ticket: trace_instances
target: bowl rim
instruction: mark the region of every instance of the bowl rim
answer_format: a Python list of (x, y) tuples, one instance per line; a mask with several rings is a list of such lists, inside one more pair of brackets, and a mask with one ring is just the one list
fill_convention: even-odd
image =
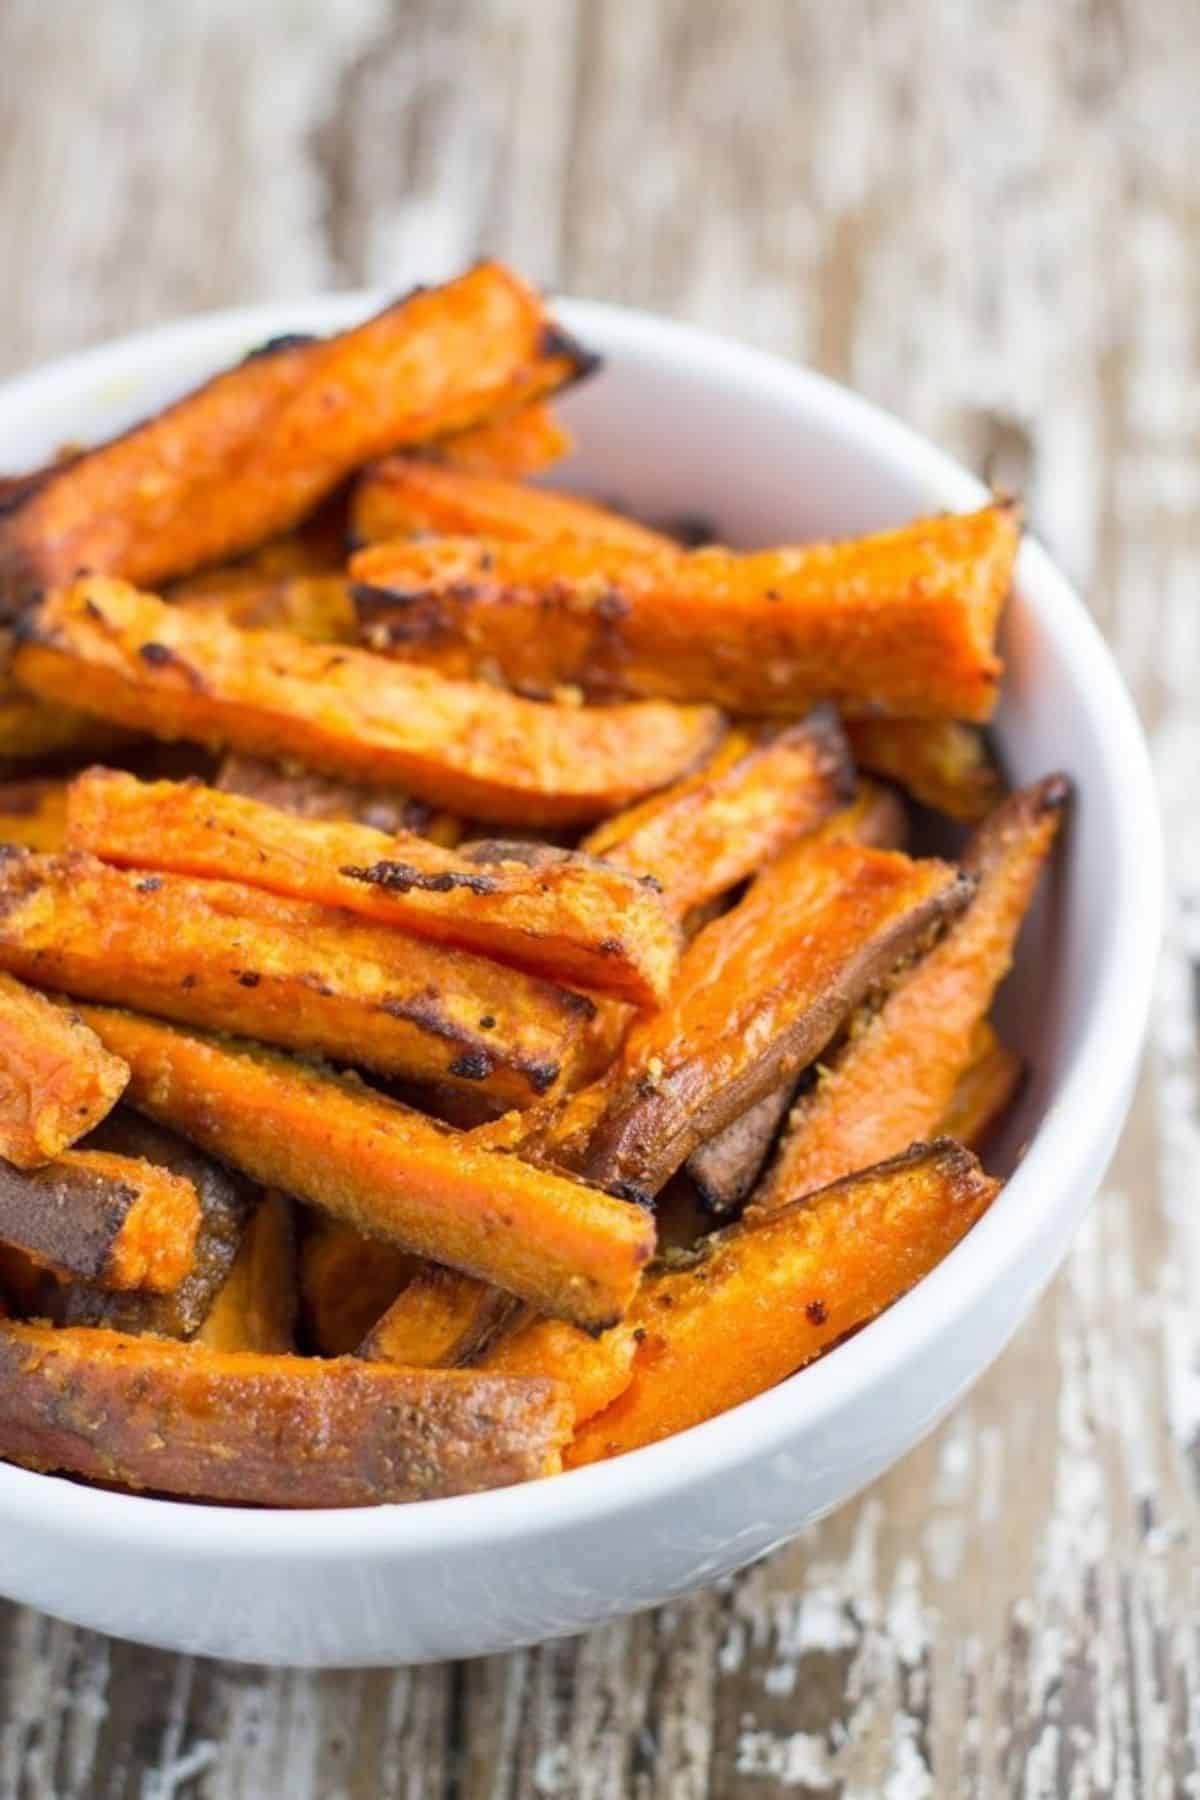
[[(1111, 809), (1118, 854), (1106, 900), (1103, 949), (1081, 1027), (1044, 1118), (998, 1203), (915, 1289), (831, 1355), (768, 1391), (674, 1437), (613, 1460), (511, 1488), (404, 1505), (291, 1512), (117, 1494), (0, 1462), (0, 1519), (16, 1524), (34, 1514), (46, 1531), (84, 1534), (98, 1547), (136, 1540), (144, 1551), (232, 1561), (316, 1555), (338, 1563), (381, 1554), (417, 1555), (568, 1530), (679, 1494), (828, 1421), (958, 1323), (1030, 1246), (1061, 1197), (1083, 1181), (1109, 1120), (1121, 1108), (1141, 1050), (1158, 953), (1163, 903), (1163, 849), (1150, 757), (1135, 710), (1110, 652), (1082, 601), (1037, 542), (1025, 537), (1015, 577), (1024, 604), (1073, 670), (1089, 714), (1102, 725), (1094, 786)], [(826, 376), (700, 327), (611, 303), (555, 297), (555, 308), (569, 329), (617, 360), (626, 351), (661, 355), (702, 382), (714, 372), (828, 423), (919, 480), (934, 507), (960, 510), (984, 503), (989, 491), (957, 461), (900, 420)], [(291, 325), (335, 330), (387, 301), (380, 292), (338, 292), (189, 315), (61, 358), (0, 384), (0, 406), (26, 404), (41, 391), (158, 378), (170, 368), (173, 350), (213, 351), (214, 363)]]

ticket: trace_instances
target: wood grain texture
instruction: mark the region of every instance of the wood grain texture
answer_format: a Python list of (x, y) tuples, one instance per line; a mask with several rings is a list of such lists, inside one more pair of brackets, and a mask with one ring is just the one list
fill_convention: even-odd
[(1200, 111), (1194, 102), (1200, 23), (1192, 0), (843, 0), (839, 3), (700, 0), (295, 0), (256, 9), (236, 0), (95, 0), (85, 9), (9, 0), (0, 14), (0, 364), (9, 369), (137, 324), (224, 302), (369, 280), (396, 287), (449, 272), (485, 248), (566, 289), (658, 307), (823, 366), (1029, 494), (1036, 526), (1090, 596), (1154, 733), (1176, 886), (1146, 1074), (1124, 1145), (1064, 1273), (1007, 1354), (940, 1431), (859, 1501), (746, 1575), (663, 1611), (517, 1656), (411, 1672), (297, 1675), (153, 1655), (7, 1607), (0, 1609), (0, 1795), (215, 1800), (252, 1797), (660, 1800), (988, 1796), (1175, 1796), (1197, 1791), (1200, 1730), (1200, 1216), (1194, 1201), (1200, 1162), (1200, 835), (1191, 828), (1200, 751), (1200, 339)]

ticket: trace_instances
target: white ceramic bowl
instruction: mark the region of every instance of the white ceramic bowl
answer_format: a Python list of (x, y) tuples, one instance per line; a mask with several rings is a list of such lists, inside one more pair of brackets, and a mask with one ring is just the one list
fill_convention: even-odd
[[(104, 1632), (181, 1650), (297, 1666), (396, 1664), (495, 1651), (570, 1632), (677, 1595), (745, 1564), (856, 1493), (926, 1434), (997, 1355), (1053, 1274), (1108, 1162), (1128, 1105), (1149, 999), (1160, 921), (1161, 851), (1147, 754), (1130, 701), (1088, 613), (1036, 543), (1026, 543), (1004, 636), (1008, 675), (998, 729), (1011, 775), (1023, 781), (1061, 767), (1075, 776), (1079, 797), (1051, 894), (1027, 929), (1004, 1002), (1006, 1031), (1034, 1072), (1000, 1157), (1030, 1147), (991, 1212), (917, 1290), (815, 1367), (718, 1419), (615, 1462), (505, 1492), (374, 1510), (289, 1514), (178, 1504), (95, 1491), (68, 1481), (0, 1465), (0, 1592)], [(607, 370), (563, 405), (582, 446), (560, 479), (637, 505), (649, 515), (701, 514), (736, 545), (860, 533), (933, 511), (978, 505), (983, 490), (967, 472), (898, 423), (822, 378), (693, 329), (604, 305), (563, 303), (564, 322), (607, 354)], [(267, 337), (289, 329), (331, 330), (364, 315), (370, 296), (338, 296), (193, 319), (75, 357), (0, 389), (0, 467), (30, 467), (68, 439), (99, 439), (158, 406)]]

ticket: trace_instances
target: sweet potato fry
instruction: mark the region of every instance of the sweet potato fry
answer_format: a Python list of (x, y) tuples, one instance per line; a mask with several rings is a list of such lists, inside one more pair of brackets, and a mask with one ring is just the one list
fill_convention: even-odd
[(142, 1289), (167, 1294), (179, 1286), (193, 1261), (200, 1222), (200, 1203), (194, 1187), (189, 1181), (144, 1161), (95, 1150), (68, 1150), (47, 1166), (25, 1171), (0, 1161), (0, 1238), (67, 1278), (82, 1278), (112, 1289)]
[(165, 1493), (242, 1504), (294, 1507), (354, 1506), (431, 1498), (509, 1484), (554, 1472), (572, 1417), (569, 1397), (555, 1383), (462, 1371), (414, 1372), (348, 1359), (335, 1362), (163, 1342), (86, 1328), (62, 1330), (7, 1322), (0, 1324), (0, 1456), (19, 1464)]
[(521, 543), (458, 538), (379, 545), (356, 554), (350, 565), (353, 582), (371, 592), (363, 629), (373, 649), (424, 662), (460, 679), (489, 666), (522, 690), (551, 692), (570, 684), (592, 698), (653, 696), (681, 701), (707, 701), (744, 713), (795, 713), (820, 698), (901, 717), (987, 719), (994, 708), (1001, 666), (995, 650), (996, 624), (1011, 581), (1019, 528), (1014, 509), (1001, 503), (971, 515), (936, 518), (855, 542), (743, 553), (719, 549), (657, 551), (578, 539)]
[(395, 785), (473, 816), (522, 826), (584, 823), (678, 777), (705, 754), (719, 731), (720, 715), (712, 709), (653, 702), (598, 708), (541, 704), (480, 684), (449, 682), (432, 670), (405, 667), (363, 651), (313, 645), (283, 634), (241, 632), (218, 617), (200, 617), (115, 581), (83, 579), (49, 596), (25, 621), (15, 666), (19, 680), (47, 699), (71, 698), (96, 713), (167, 739), (180, 737), (265, 755), (294, 756), (318, 769), (379, 785)]
[(821, 1190), (808, 1201), (787, 1205), (764, 1223), (737, 1226), (702, 1242), (693, 1265), (648, 1275), (628, 1319), (641, 1335), (631, 1383), (615, 1403), (578, 1433), (564, 1461), (574, 1467), (636, 1449), (714, 1416), (775, 1385), (892, 1304), (942, 1260), (990, 1204), (999, 1187), (961, 1147), (943, 1139)]
[(51, 1161), (95, 1126), (115, 1105), (128, 1081), (129, 1071), (79, 1019), (7, 974), (0, 973), (0, 1156), (20, 1168), (33, 1168)]
[(570, 432), (560, 424), (546, 401), (534, 401), (511, 413), (497, 417), (482, 424), (431, 441), (421, 451), (427, 457), (473, 473), (515, 479), (534, 474), (571, 453), (574, 446)]
[(299, 1278), (302, 1327), (306, 1346), (323, 1357), (352, 1354), (418, 1268), (426, 1266), (418, 1258), (376, 1237), (368, 1237), (343, 1221), (303, 1207), (299, 1259)]
[(543, 1376), (562, 1383), (570, 1394), (577, 1428), (610, 1405), (627, 1388), (632, 1378), (637, 1341), (636, 1327), (626, 1320), (595, 1337), (564, 1321), (534, 1316), (503, 1335), (472, 1364), (482, 1371), (511, 1376)]
[(192, 1256), (180, 1283), (168, 1292), (111, 1289), (100, 1282), (77, 1278), (60, 1282), (47, 1275), (33, 1311), (66, 1325), (101, 1325), (126, 1332), (185, 1339), (195, 1334), (229, 1276), (251, 1211), (252, 1194), (249, 1187), (178, 1137), (121, 1104), (87, 1138), (82, 1149), (169, 1174), (195, 1192), (199, 1206), (199, 1227)]
[(814, 829), (852, 796), (853, 770), (835, 713), (821, 706), (798, 723), (749, 735), (743, 731), (728, 734), (743, 753), (732, 758), (724, 743), (705, 770), (597, 828), (584, 847), (618, 866), (655, 877), (677, 918), (740, 883), (777, 855), (791, 841)]
[(359, 786), (308, 771), (294, 765), (287, 767), (249, 755), (229, 754), (222, 759), (215, 784), (219, 791), (242, 795), (300, 818), (351, 821), (391, 833), (410, 831), (451, 848), (463, 837), (462, 822), (451, 814), (439, 811), (401, 791)]
[(245, 592), (290, 579), (331, 575), (344, 567), (348, 551), (348, 490), (343, 486), (292, 529), (260, 543), (232, 560), (211, 564), (193, 573), (177, 578), (163, 588), (164, 599), (186, 603), (237, 590)]
[(15, 647), (12, 631), (0, 630), (0, 762), (25, 762), (66, 756), (100, 754), (126, 741), (128, 735), (63, 703), (42, 701), (19, 686), (11, 673)]
[(855, 760), (862, 768), (894, 780), (916, 800), (961, 822), (975, 822), (983, 818), (1002, 797), (1003, 783), (980, 730), (956, 720), (850, 719), (846, 728)]
[(257, 1048), (206, 1037), (116, 1010), (87, 1007), (84, 1015), (116, 1055), (126, 1046), (133, 1102), (263, 1183), (286, 1190), (369, 1233), (492, 1282), (545, 1311), (599, 1331), (617, 1321), (628, 1305), (654, 1242), (653, 1220), (645, 1210), (505, 1155), (479, 1149), (469, 1140), (348, 1080)]
[(632, 1025), (622, 1048), (612, 1100), (590, 1143), (583, 1171), (595, 1180), (652, 1195), (695, 1149), (815, 1059), (859, 999), (938, 926), (962, 909), (973, 885), (944, 864), (846, 844), (800, 842), (766, 870), (740, 904), (701, 931), (686, 951), (666, 1006)]
[(908, 822), (903, 802), (891, 787), (860, 778), (854, 798), (820, 826), (812, 837), (826, 843), (849, 843), (881, 849), (903, 850), (908, 842)]
[(979, 881), (974, 900), (944, 938), (898, 981), (879, 1007), (856, 1022), (843, 1049), (796, 1106), (777, 1161), (755, 1201), (756, 1210), (767, 1210), (898, 1152), (940, 1125), (972, 1056), (973, 1036), (1008, 968), (1020, 926), (1059, 826), (1070, 792), (1068, 780), (1058, 774), (1012, 796), (978, 830), (967, 849), (963, 866)]
[(247, 1227), (233, 1266), (195, 1340), (213, 1350), (284, 1354), (295, 1350), (298, 1294), (297, 1287), (295, 1209), (289, 1196), (275, 1192), (265, 1194)]
[(992, 1027), (985, 1021), (978, 1027), (972, 1039), (971, 1060), (959, 1079), (938, 1130), (976, 1152), (985, 1144), (992, 1130), (1006, 1111), (1020, 1084), (1023, 1073), (1022, 1060), (998, 1039)]
[(31, 779), (22, 781), (0, 782), (0, 842), (42, 851), (58, 851), (66, 845), (67, 784), (62, 780)]
[[(517, 542), (566, 538), (605, 541), (653, 550), (675, 548), (668, 537), (591, 500), (436, 464), (413, 454), (387, 458), (366, 470), (355, 488), (351, 508), (352, 540), (364, 546), (421, 534), (478, 537)], [(369, 626), (373, 589), (355, 590), (360, 619)], [(385, 588), (383, 605), (394, 611), (393, 594)]]
[(328, 1055), (388, 1073), (477, 1085), (511, 1104), (526, 1104), (567, 1076), (582, 1050), (582, 1034), (592, 1003), (559, 988), (477, 957), (303, 902), (287, 900), (236, 884), (114, 869), (81, 852), (52, 857), (11, 849), (0, 855), (0, 969), (83, 998), (126, 1002), (163, 1016), (244, 1033), (291, 1048)]
[(796, 1084), (788, 1082), (766, 1095), (689, 1155), (685, 1167), (707, 1212), (715, 1215), (734, 1214), (753, 1190), (790, 1107)]
[(236, 583), (222, 589), (214, 586), (173, 598), (171, 603), (190, 613), (218, 617), (245, 631), (282, 631), (315, 643), (351, 643), (357, 637), (357, 613), (349, 582), (340, 574), (289, 577), (257, 583)]
[(386, 1361), (413, 1368), (461, 1367), (476, 1361), (492, 1340), (512, 1322), (521, 1305), (511, 1295), (469, 1275), (431, 1263), (422, 1265), (365, 1337), (357, 1353), (368, 1360)]
[(468, 426), (552, 391), (585, 372), (592, 360), (555, 325), (536, 296), (499, 264), (484, 264), (440, 288), (416, 292), (363, 324), (327, 340), (278, 339), (139, 427), (44, 474), (0, 513), (0, 614), (25, 602), (33, 589), (68, 579), (82, 567), (149, 584), (235, 553), (293, 525), (355, 468), (372, 457)]
[(544, 976), (648, 1005), (662, 999), (679, 957), (679, 932), (652, 886), (601, 861), (529, 843), (478, 842), (452, 852), (414, 834), (390, 835), (354, 824), (301, 820), (246, 798), (215, 792), (199, 783), (145, 783), (109, 770), (91, 770), (71, 785), (69, 844), (119, 866), (241, 882), (280, 895), (328, 906)]

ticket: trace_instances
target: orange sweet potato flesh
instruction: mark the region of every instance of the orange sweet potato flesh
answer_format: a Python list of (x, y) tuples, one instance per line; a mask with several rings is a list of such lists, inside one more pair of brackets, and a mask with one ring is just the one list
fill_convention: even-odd
[(554, 1472), (571, 1422), (570, 1398), (552, 1382), (456, 1371), (414, 1372), (349, 1359), (334, 1361), (178, 1344), (88, 1328), (67, 1329), (3, 1322), (0, 1326), (0, 1456), (24, 1466), (212, 1501), (282, 1507), (360, 1506), (432, 1498), (506, 1485)]
[(304, 1207), (299, 1252), (299, 1279), (302, 1328), (306, 1347), (323, 1357), (352, 1354), (418, 1268), (427, 1266), (412, 1255), (380, 1239), (367, 1236), (341, 1220)]
[(434, 1264), (423, 1265), (365, 1337), (357, 1353), (369, 1360), (389, 1361), (402, 1366), (426, 1368), (463, 1366), (472, 1362), (512, 1320), (521, 1307), (513, 1297), (469, 1275)]
[(914, 720), (877, 718), (849, 720), (846, 728), (855, 760), (862, 768), (896, 781), (916, 800), (959, 821), (973, 823), (983, 818), (1001, 799), (1004, 786), (981, 731), (955, 720)]
[(390, 835), (356, 824), (301, 820), (250, 799), (213, 791), (199, 783), (145, 783), (113, 771), (93, 770), (74, 781), (70, 794), (69, 843), (119, 866), (241, 882), (280, 895), (331, 907), (547, 977), (648, 1005), (663, 998), (679, 957), (679, 932), (652, 886), (603, 862), (528, 843), (478, 842), (453, 852), (412, 833)]
[(513, 479), (534, 474), (569, 454), (574, 447), (572, 437), (545, 401), (534, 401), (510, 413), (436, 440), (423, 447), (424, 456), (470, 472)]
[(211, 1349), (282, 1354), (295, 1350), (298, 1295), (297, 1284), (295, 1207), (289, 1196), (276, 1192), (265, 1193), (248, 1226), (228, 1278), (217, 1296), (195, 1340)]
[(972, 1044), (972, 1059), (958, 1080), (939, 1127), (940, 1134), (952, 1137), (973, 1150), (979, 1150), (1005, 1113), (1021, 1082), (1023, 1071), (1021, 1059), (998, 1039), (993, 1029), (985, 1022), (977, 1028)]
[(645, 702), (596, 708), (538, 703), (480, 683), (447, 681), (434, 670), (407, 667), (360, 650), (315, 645), (282, 633), (242, 632), (222, 619), (170, 606), (123, 583), (85, 578), (53, 593), (23, 621), (24, 639), (14, 663), (19, 680), (46, 699), (71, 699), (98, 714), (166, 739), (182, 738), (267, 756), (294, 757), (318, 770), (375, 785), (404, 787), (421, 798), (488, 821), (533, 826), (589, 822), (682, 775), (708, 751), (720, 730), (720, 714), (709, 708)]
[(833, 709), (818, 707), (799, 723), (749, 734), (742, 729), (731, 733), (732, 747), (723, 744), (706, 767), (673, 788), (597, 828), (584, 848), (623, 868), (655, 877), (672, 912), (679, 918), (754, 874), (794, 840), (814, 829), (852, 797), (855, 777), (840, 727)]
[(462, 822), (453, 815), (434, 809), (402, 791), (356, 785), (294, 766), (286, 767), (265, 759), (235, 753), (223, 757), (214, 786), (223, 792), (242, 795), (299, 818), (352, 821), (389, 833), (414, 832), (446, 847), (459, 843), (463, 835)]
[[(482, 537), (516, 542), (565, 538), (598, 540), (654, 550), (674, 547), (668, 537), (597, 503), (583, 498), (433, 463), (419, 456), (403, 455), (389, 457), (366, 470), (355, 488), (351, 509), (351, 538), (363, 546), (424, 533), (439, 536)], [(364, 624), (370, 620), (371, 589), (356, 595)], [(386, 591), (384, 605), (393, 604)]]
[(227, 587), (210, 586), (173, 599), (172, 604), (198, 616), (216, 616), (245, 631), (281, 631), (318, 643), (353, 642), (357, 634), (357, 614), (349, 581), (340, 573), (289, 577), (255, 583), (233, 582)]
[(527, 1104), (566, 1077), (581, 1052), (590, 1001), (487, 960), (322, 908), (236, 884), (114, 869), (81, 852), (52, 857), (10, 849), (0, 860), (0, 969), (83, 998), (130, 1003), (155, 1014), (252, 1036), (293, 1049), (324, 1054), (388, 1074), (466, 1084), (515, 1105)]
[(64, 848), (66, 836), (67, 784), (63, 781), (45, 779), (0, 782), (0, 842), (43, 851), (55, 851)]
[(590, 360), (552, 321), (534, 292), (498, 264), (483, 264), (444, 287), (417, 292), (362, 324), (327, 340), (277, 340), (139, 427), (44, 474), (0, 513), (0, 613), (26, 602), (32, 589), (69, 579), (81, 567), (149, 584), (237, 553), (295, 524), (366, 459), (468, 426), (545, 394), (586, 371)]
[(1070, 796), (1069, 782), (1058, 774), (1012, 796), (977, 830), (963, 861), (979, 885), (969, 908), (938, 943), (899, 980), (878, 1008), (855, 1023), (845, 1046), (795, 1108), (775, 1166), (754, 1205), (770, 1209), (895, 1153), (938, 1127), (946, 1115), (959, 1080), (971, 1063), (976, 1030), (1010, 964), (1017, 935)]
[(469, 1139), (348, 1080), (251, 1046), (204, 1036), (128, 1013), (88, 1006), (84, 1014), (109, 1047), (130, 1063), (132, 1102), (265, 1185), (279, 1187), (375, 1236), (503, 1287), (553, 1316), (564, 1316), (589, 1329), (602, 1330), (623, 1316), (654, 1245), (653, 1221), (645, 1210), (509, 1156), (480, 1149)]
[(0, 763), (102, 753), (124, 741), (126, 734), (65, 704), (43, 702), (19, 686), (12, 674), (14, 647), (12, 632), (0, 630)]
[(629, 1319), (594, 1337), (561, 1320), (533, 1317), (501, 1336), (496, 1343), (476, 1359), (473, 1366), (489, 1372), (511, 1376), (545, 1376), (563, 1384), (570, 1395), (577, 1427), (608, 1407), (627, 1388), (632, 1378), (638, 1330)]
[(968, 1151), (944, 1139), (824, 1189), (805, 1203), (787, 1205), (763, 1224), (736, 1226), (707, 1242), (708, 1252), (694, 1266), (648, 1275), (629, 1318), (641, 1333), (631, 1384), (616, 1402), (579, 1431), (565, 1459), (567, 1466), (579, 1466), (644, 1446), (715, 1416), (775, 1385), (889, 1306), (940, 1262), (988, 1207), (999, 1189)]
[(821, 698), (897, 717), (987, 719), (994, 708), (1002, 666), (994, 648), (997, 622), (1011, 583), (1019, 529), (1014, 509), (1002, 503), (970, 515), (937, 518), (857, 541), (742, 553), (719, 548), (655, 551), (580, 538), (520, 543), (462, 537), (382, 545), (362, 551), (351, 562), (352, 579), (372, 591), (367, 628), (372, 645), (461, 678), (487, 666), (524, 690), (550, 692), (569, 684), (592, 698), (643, 696), (710, 702), (742, 713), (794, 713)]
[(814, 1060), (858, 1001), (937, 927), (962, 909), (972, 885), (947, 865), (844, 843), (807, 843), (803, 840), (762, 873), (742, 902), (702, 930), (686, 950), (666, 1006), (634, 1023), (622, 1046), (611, 1102), (591, 1140), (583, 1170), (593, 1179), (652, 1195), (695, 1149)]
[[(127, 1084), (129, 1071), (77, 1017), (24, 986), (10, 974), (0, 972), (0, 1156), (23, 1170), (50, 1162), (91, 1129), (112, 1109)], [(5, 866), (0, 860), (0, 880)]]
[(25, 1252), (66, 1278), (80, 1277), (110, 1288), (170, 1292), (180, 1285), (194, 1257), (200, 1221), (200, 1204), (193, 1184), (145, 1161), (96, 1150), (67, 1150), (52, 1163), (34, 1170), (21, 1170), (0, 1161), (0, 1240)]

